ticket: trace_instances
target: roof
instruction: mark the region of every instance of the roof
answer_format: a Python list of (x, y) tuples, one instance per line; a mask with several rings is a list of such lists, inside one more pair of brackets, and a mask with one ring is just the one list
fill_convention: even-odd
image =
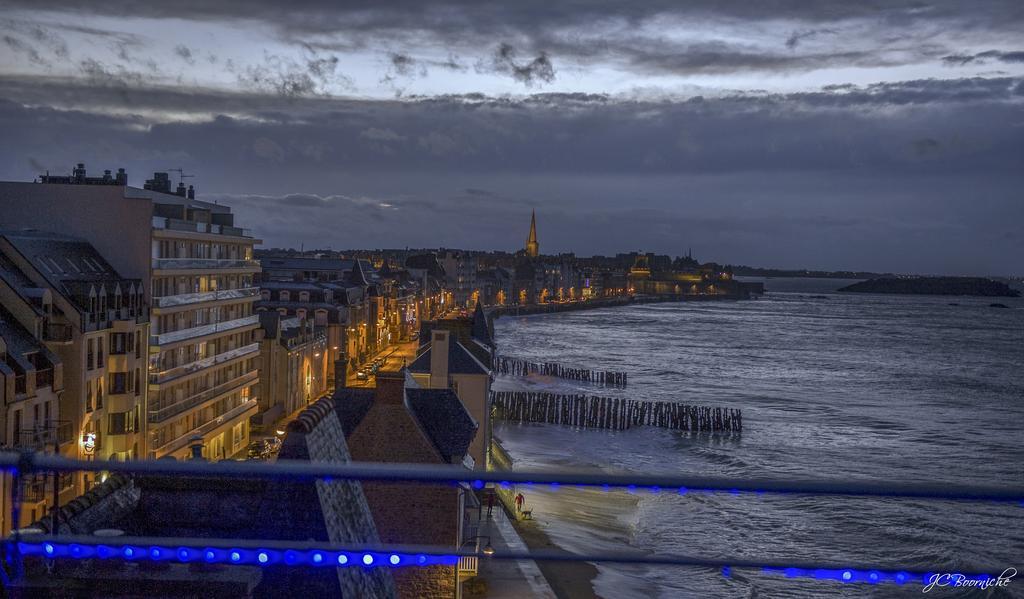
[[(482, 364), (459, 342), (452, 336), (449, 340), (449, 355), (448, 366), (449, 374), (475, 374), (488, 375), (488, 369)], [(430, 373), (432, 344), (407, 367), (412, 373)]]
[(332, 398), (335, 403), (335, 409), (346, 438), (352, 434), (365, 416), (373, 402), (375, 390), (364, 388), (337, 388)]
[(54, 289), (68, 297), (81, 309), (89, 311), (89, 289), (105, 284), (109, 291), (119, 284), (125, 293), (133, 284), (138, 291), (142, 289), (141, 279), (128, 279), (121, 277), (98, 251), (89, 242), (75, 237), (32, 229), (15, 231), (0, 231), (0, 235), (24, 257), (47, 281)]
[(405, 268), (410, 269), (425, 270), (430, 275), (437, 277), (445, 277), (444, 271), (434, 254), (417, 254), (407, 257), (405, 263)]
[(471, 332), (472, 338), (490, 347), (494, 347), (494, 343), (490, 333), (488, 322), (481, 303), (477, 302), (472, 319)]
[(451, 389), (425, 389), (407, 388), (405, 392), (408, 403), (417, 419), (435, 447), (446, 462), (455, 462), (465, 456), (478, 428), (478, 424), (467, 411), (461, 401)]

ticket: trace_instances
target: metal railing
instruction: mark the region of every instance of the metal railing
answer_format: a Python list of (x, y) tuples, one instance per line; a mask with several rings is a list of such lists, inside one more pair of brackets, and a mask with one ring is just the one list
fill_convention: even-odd
[(253, 370), (225, 382), (186, 398), (179, 402), (175, 402), (163, 407), (148, 412), (147, 421), (151, 424), (156, 424), (195, 408), (203, 404), (216, 399), (223, 395), (239, 390), (258, 381), (259, 371)]
[(239, 237), (252, 237), (252, 233), (251, 229), (193, 221), (164, 217), (154, 216), (152, 219), (152, 226), (156, 229), (161, 229), (214, 234)]
[(216, 259), (194, 258), (152, 258), (152, 266), (153, 270), (193, 270), (246, 269), (258, 271), (260, 267), (258, 260), (246, 259)]
[(260, 317), (256, 314), (248, 316), (228, 321), (212, 323), (160, 334), (150, 335), (150, 345), (162, 345), (204, 336), (217, 333), (226, 332), (244, 327), (257, 325)]
[[(1024, 487), (1019, 482), (1012, 486), (990, 487), (892, 481), (854, 481), (762, 479), (660, 475), (620, 475), (585, 472), (492, 471), (479, 473), (450, 465), (286, 461), (266, 462), (145, 460), (133, 461), (80, 461), (40, 452), (0, 452), (0, 468), (12, 474), (16, 486), (21, 478), (41, 472), (106, 472), (174, 476), (216, 477), (308, 482), (326, 479), (333, 480), (465, 484), (481, 490), (488, 481), (504, 486), (510, 483), (595, 486), (634, 490), (641, 487), (652, 492), (722, 491), (732, 493), (785, 493), (949, 500), (1018, 502), (1024, 499)], [(312, 541), (159, 537), (116, 537), (51, 535), (18, 531), (4, 542), (13, 558), (15, 576), (24, 572), (21, 561), (24, 557), (163, 561), (303, 567), (323, 565), (402, 566), (460, 565), (461, 557), (480, 557), (479, 551), (440, 546), (382, 546), (378, 544), (345, 545)], [(537, 549), (524, 551), (504, 549), (489, 554), (486, 559), (617, 563), (714, 568), (728, 578), (734, 569), (756, 570), (766, 574), (874, 584), (881, 582), (925, 582), (937, 572), (992, 581), (1009, 571), (999, 567), (979, 567), (971, 573), (941, 566), (928, 570), (897, 569), (876, 564), (841, 565), (826, 562), (792, 561), (654, 553), (640, 550), (625, 552), (573, 552)]]
[(258, 399), (254, 397), (236, 407), (193, 430), (154, 449), (154, 451), (166, 454), (171, 453), (188, 445), (194, 436), (199, 435), (201, 436), (250, 411), (258, 408)]
[(260, 344), (257, 342), (220, 353), (210, 357), (194, 361), (190, 363), (175, 367), (159, 372), (149, 372), (149, 384), (163, 384), (184, 376), (198, 372), (210, 367), (220, 365), (248, 356), (258, 353)]
[(204, 302), (237, 299), (242, 299), (259, 296), (261, 290), (257, 287), (251, 287), (247, 288), (231, 289), (171, 295), (153, 298), (154, 307), (163, 308), (167, 308)]

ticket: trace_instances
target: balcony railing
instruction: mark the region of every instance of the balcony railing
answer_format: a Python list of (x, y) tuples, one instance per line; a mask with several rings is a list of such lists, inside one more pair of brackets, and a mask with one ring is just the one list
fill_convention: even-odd
[(260, 266), (258, 260), (246, 259), (215, 259), (193, 258), (153, 258), (152, 263), (153, 270), (188, 270), (192, 269), (199, 270), (240, 269), (251, 269), (258, 270)]
[(473, 577), (477, 575), (478, 571), (478, 557), (474, 556), (460, 556), (458, 562), (458, 575), (465, 577)]
[(204, 302), (240, 299), (259, 296), (261, 290), (257, 287), (249, 287), (251, 288), (230, 289), (204, 292), (181, 294), (154, 298), (154, 306), (160, 308), (167, 308)]
[(150, 372), (149, 379), (150, 384), (162, 384), (192, 373), (198, 372), (204, 369), (243, 357), (259, 353), (259, 343), (253, 343), (248, 345), (237, 348), (199, 360), (160, 372)]
[(73, 340), (72, 326), (68, 324), (44, 323), (42, 332), (44, 341), (53, 342), (69, 342)]
[(188, 411), (208, 402), (216, 399), (221, 396), (241, 389), (248, 385), (255, 383), (258, 379), (258, 371), (251, 371), (221, 384), (193, 395), (181, 401), (148, 412), (148, 422), (152, 424), (159, 423)]
[(259, 320), (258, 315), (254, 314), (242, 318), (199, 326), (150, 336), (150, 345), (162, 345), (218, 333), (231, 331), (237, 329), (258, 324)]
[(171, 453), (188, 445), (193, 437), (197, 435), (203, 435), (230, 421), (243, 415), (247, 412), (258, 407), (258, 401), (255, 397), (221, 415), (195, 429), (189, 431), (164, 445), (154, 449), (153, 451), (163, 454)]
[(239, 237), (252, 237), (251, 230), (237, 227), (177, 219), (164, 217), (154, 216), (152, 220), (152, 226), (156, 229), (161, 229), (214, 234)]

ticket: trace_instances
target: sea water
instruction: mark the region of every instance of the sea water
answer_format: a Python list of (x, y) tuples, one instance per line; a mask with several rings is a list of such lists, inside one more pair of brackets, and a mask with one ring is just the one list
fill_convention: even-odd
[[(743, 434), (689, 434), (648, 427), (615, 432), (541, 424), (498, 424), (494, 430), (520, 469), (583, 468), (618, 473), (672, 473), (731, 477), (799, 478), (1020, 486), (1024, 476), (1024, 299), (848, 294), (834, 291), (850, 281), (830, 279), (767, 279), (768, 293), (759, 300), (653, 304), (497, 320), (496, 333), (500, 354), (629, 372), (629, 386), (621, 391), (547, 377), (497, 377), (494, 388), (604, 395), (743, 409)], [(532, 488), (525, 491), (528, 506), (555, 543), (571, 552), (638, 551), (774, 561), (876, 564), (896, 569), (959, 570), (1014, 567), (1024, 572), (1024, 506), (1015, 504), (817, 496), (606, 491), (562, 487), (557, 490)], [(918, 596), (922, 585), (852, 585), (735, 569), (729, 577), (701, 568), (600, 565), (594, 591), (605, 597), (723, 597)], [(985, 596), (1024, 596), (1024, 573), (1006, 587)], [(989, 307), (997, 301), (1010, 309)]]

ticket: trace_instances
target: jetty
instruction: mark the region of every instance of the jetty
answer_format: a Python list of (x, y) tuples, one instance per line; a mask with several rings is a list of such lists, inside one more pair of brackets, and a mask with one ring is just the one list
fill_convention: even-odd
[(512, 422), (528, 422), (558, 424), (586, 428), (599, 428), (613, 430), (624, 430), (637, 426), (653, 426), (674, 430), (698, 432), (741, 432), (743, 426), (741, 410), (737, 409), (691, 405), (675, 403), (573, 394), (558, 394), (539, 392), (507, 391), (491, 391), (491, 404), (495, 411), (495, 417)]
[(498, 374), (517, 376), (527, 376), (531, 374), (536, 374), (592, 383), (599, 385), (620, 388), (625, 388), (628, 378), (626, 372), (605, 371), (569, 366), (551, 362), (536, 362), (508, 356), (500, 356), (495, 354), (492, 360), (492, 371)]

